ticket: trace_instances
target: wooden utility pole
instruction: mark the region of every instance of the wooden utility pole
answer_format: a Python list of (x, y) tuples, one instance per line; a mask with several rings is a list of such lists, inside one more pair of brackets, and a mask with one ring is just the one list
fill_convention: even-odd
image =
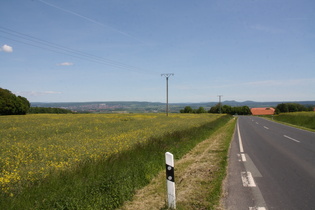
[(218, 95), (219, 99), (219, 112), (221, 115), (221, 97), (224, 95)]
[(166, 74), (161, 74), (161, 76), (165, 76), (166, 80), (166, 116), (168, 116), (169, 109), (168, 102), (168, 79), (170, 76), (174, 76), (174, 74), (172, 73), (164, 73)]

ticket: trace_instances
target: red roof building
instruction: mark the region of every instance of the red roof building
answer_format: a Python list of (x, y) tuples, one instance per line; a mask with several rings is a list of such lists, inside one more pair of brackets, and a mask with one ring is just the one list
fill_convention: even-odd
[(274, 115), (275, 111), (275, 109), (273, 108), (251, 108), (251, 111), (252, 115)]

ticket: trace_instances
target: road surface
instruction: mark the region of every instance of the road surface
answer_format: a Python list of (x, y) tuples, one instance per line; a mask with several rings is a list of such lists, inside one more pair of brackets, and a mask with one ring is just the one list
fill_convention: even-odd
[(261, 210), (268, 209), (284, 209), (288, 210), (293, 209), (315, 209), (315, 133), (298, 129), (261, 118), (250, 116), (239, 116), (234, 138), (231, 145), (227, 182), (225, 189), (227, 194), (225, 202), (226, 208), (231, 210), (248, 209), (257, 209)]

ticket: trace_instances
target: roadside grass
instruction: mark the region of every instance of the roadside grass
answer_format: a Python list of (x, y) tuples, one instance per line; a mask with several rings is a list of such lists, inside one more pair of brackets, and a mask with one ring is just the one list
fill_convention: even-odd
[[(293, 113), (282, 113), (278, 115), (274, 116), (273, 115), (273, 120), (288, 124), (292, 125), (296, 127), (303, 128), (311, 131), (315, 131), (315, 112), (295, 112)], [(267, 118), (271, 118), (270, 116)]]
[[(220, 200), (222, 193), (222, 183), (226, 176), (227, 160), (229, 148), (235, 126), (235, 120), (232, 120), (217, 131), (206, 140), (199, 145), (189, 154), (181, 161), (184, 163), (189, 160), (193, 160), (192, 164), (185, 168), (184, 173), (179, 173), (180, 182), (178, 188), (178, 201), (177, 206), (179, 210), (192, 209), (224, 209), (220, 204)], [(184, 180), (183, 177), (187, 177)]]
[[(236, 120), (232, 119), (197, 145), (180, 159), (175, 161), (175, 174), (176, 196), (176, 209), (182, 210), (191, 209), (224, 209), (224, 205), (221, 201), (222, 193), (223, 193), (222, 184), (226, 176), (227, 160), (228, 152), (235, 126)], [(161, 171), (147, 186), (138, 190), (132, 200), (125, 202), (123, 206), (119, 209), (123, 210), (144, 209), (167, 209), (166, 190), (166, 184), (165, 171)]]
[[(114, 209), (119, 207), (126, 201), (131, 199), (136, 191), (146, 185), (161, 171), (165, 168), (164, 155), (166, 151), (173, 153), (176, 160), (182, 157), (199, 143), (228, 122), (231, 117), (226, 115), (222, 115), (209, 122), (193, 127), (182, 130), (175, 130), (164, 133), (162, 136), (150, 137), (147, 141), (134, 144), (129, 149), (118, 152), (102, 158), (86, 158), (78, 163), (69, 170), (52, 170), (44, 179), (39, 179), (13, 196), (1, 192), (0, 209)], [(227, 164), (222, 162), (220, 164)]]

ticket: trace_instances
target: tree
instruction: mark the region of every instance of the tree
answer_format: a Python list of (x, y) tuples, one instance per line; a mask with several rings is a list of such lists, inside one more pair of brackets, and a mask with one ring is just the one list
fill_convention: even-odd
[(224, 105), (221, 109), (223, 110), (221, 110), (223, 114), (224, 113), (232, 114), (232, 107), (228, 105)]
[(289, 102), (288, 107), (289, 112), (297, 112), (298, 110), (297, 104), (290, 103)]
[(284, 112), (289, 112), (288, 105), (284, 103), (280, 103), (282, 104), (278, 104), (276, 108), (277, 109), (279, 110), (279, 114), (281, 112), (286, 113)]
[(204, 113), (206, 113), (206, 109), (205, 111), (204, 107), (199, 107), (196, 111), (197, 114)]
[(0, 88), (0, 114), (5, 115), (17, 115), (26, 114), (28, 111), (30, 107), (30, 103), (29, 102), (26, 98), (19, 96), (17, 96), (10, 91), (6, 89)]
[[(248, 106), (236, 107), (232, 107), (228, 105), (223, 105), (221, 108), (221, 113), (225, 114), (236, 115), (234, 114), (245, 115), (250, 115), (251, 113), (250, 108)], [(220, 109), (219, 111), (220, 104), (218, 104), (215, 106), (210, 108), (209, 113), (219, 113)]]
[(193, 113), (193, 109), (189, 106), (187, 106), (182, 110), (180, 110), (180, 113)]
[(209, 113), (219, 113), (220, 105), (220, 103), (216, 104), (216, 106), (210, 108)]
[(276, 108), (278, 114), (279, 113), (293, 112), (302, 111), (313, 111), (311, 107), (310, 109), (311, 106), (307, 107), (303, 105), (296, 103), (280, 103), (282, 104), (278, 104)]

